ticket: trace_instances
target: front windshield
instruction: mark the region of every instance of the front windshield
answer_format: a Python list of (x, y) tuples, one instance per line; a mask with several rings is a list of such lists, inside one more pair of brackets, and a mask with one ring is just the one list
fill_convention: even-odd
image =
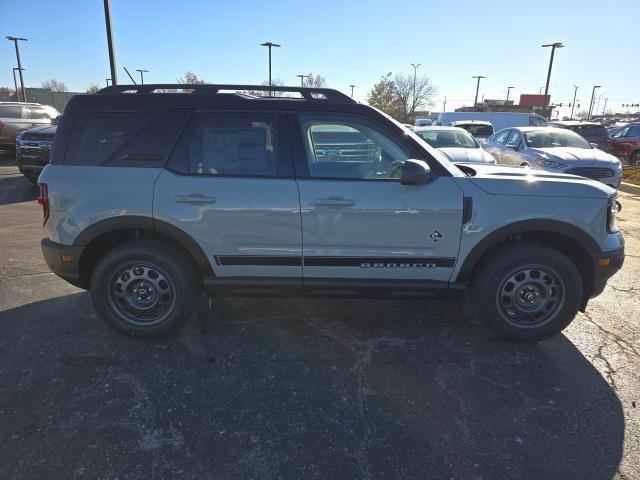
[(493, 127), (491, 125), (467, 124), (460, 124), (455, 126), (457, 126), (464, 129), (474, 136), (487, 137), (493, 135), (494, 131)]
[(427, 131), (418, 131), (415, 133), (430, 145), (435, 148), (467, 148), (469, 149), (476, 148), (480, 147), (470, 134), (465, 131), (447, 130), (431, 130)]
[(592, 149), (591, 145), (581, 136), (569, 130), (556, 129), (550, 130), (537, 130), (524, 133), (527, 145), (532, 148), (569, 148)]

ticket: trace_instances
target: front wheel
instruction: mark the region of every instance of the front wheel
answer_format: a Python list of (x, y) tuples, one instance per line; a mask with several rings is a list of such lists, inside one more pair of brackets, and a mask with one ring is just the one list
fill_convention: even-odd
[(174, 333), (186, 323), (198, 302), (201, 286), (192, 261), (182, 252), (170, 245), (163, 242), (151, 240), (138, 240), (121, 244), (103, 256), (98, 262), (92, 275), (91, 284), (91, 298), (98, 315), (113, 329), (128, 336), (142, 338), (154, 338), (167, 336)]
[(489, 328), (500, 337), (508, 340), (534, 342), (551, 338), (563, 330), (574, 318), (577, 313), (583, 297), (583, 285), (581, 275), (573, 262), (561, 252), (545, 246), (533, 243), (523, 243), (507, 245), (496, 250), (479, 266), (472, 281), (472, 297), (474, 305), (480, 317)]

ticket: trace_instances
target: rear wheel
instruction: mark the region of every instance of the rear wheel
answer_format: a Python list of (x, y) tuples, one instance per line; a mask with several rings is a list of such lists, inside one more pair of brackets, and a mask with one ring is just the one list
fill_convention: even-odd
[(163, 242), (150, 240), (140, 240), (125, 243), (116, 247), (101, 258), (95, 268), (91, 279), (91, 295), (94, 306), (102, 320), (119, 333), (134, 337), (145, 338), (153, 338), (167, 336), (176, 332), (190, 317), (199, 299), (201, 286), (191, 259), (170, 245)]
[(480, 266), (474, 276), (472, 283), (472, 299), (480, 317), (492, 331), (502, 338), (518, 341), (538, 341), (550, 338), (557, 334), (571, 322), (577, 313), (582, 299), (583, 289), (582, 279), (578, 270), (571, 260), (557, 250), (533, 243), (505, 245), (491, 254)]

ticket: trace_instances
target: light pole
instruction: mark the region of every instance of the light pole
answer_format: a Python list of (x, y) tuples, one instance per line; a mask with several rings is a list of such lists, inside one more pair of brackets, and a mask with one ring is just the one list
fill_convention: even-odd
[(509, 100), (509, 98), (510, 90), (514, 88), (513, 86), (508, 86), (507, 89), (507, 94), (505, 104), (507, 104)]
[(16, 76), (16, 71), (19, 70), (17, 67), (14, 67), (13, 70), (14, 88), (15, 86), (16, 97), (17, 101), (20, 101), (20, 97), (19, 96), (17, 83)]
[(355, 84), (352, 84), (350, 85), (351, 89), (351, 98), (353, 98), (354, 92), (354, 90)]
[(271, 87), (272, 83), (272, 76), (271, 55), (271, 51), (272, 47), (281, 47), (281, 45), (270, 42), (266, 42), (259, 45), (263, 46), (268, 47), (269, 65), (269, 84)]
[(446, 112), (447, 97), (445, 95), (443, 105), (443, 113)]
[(477, 111), (477, 100), (479, 89), (480, 80), (483, 78), (487, 78), (486, 77), (480, 75), (474, 76), (471, 77), (477, 79), (477, 85), (474, 102), (474, 110)]
[(295, 75), (300, 78), (301, 82), (301, 87), (304, 87), (304, 79), (309, 77), (309, 75), (297, 74), (299, 75)]
[(23, 101), (26, 102), (26, 95), (23, 76), (23, 69), (21, 63), (20, 55), (19, 50), (18, 41), (28, 41), (28, 39), (19, 37), (7, 36), (7, 39), (14, 42), (17, 60), (21, 89), (22, 93)]
[(605, 92), (603, 92), (603, 93), (599, 95), (596, 107), (594, 111), (594, 114), (597, 115), (598, 113), (600, 101), (603, 95), (607, 93)]
[(605, 98), (605, 101), (602, 113), (603, 116), (605, 116), (606, 112), (606, 107), (608, 100), (608, 98)]
[(577, 85), (573, 85), (574, 89), (574, 94), (572, 106), (571, 114), (570, 118), (573, 119), (574, 112), (576, 100), (577, 91), (578, 87)]
[(141, 84), (145, 84), (144, 83), (143, 73), (147, 73), (149, 72), (148, 70), (140, 69), (136, 69), (136, 71), (140, 73), (141, 83)]
[(601, 88), (601, 85), (594, 85), (592, 91), (592, 95), (588, 112), (587, 119), (588, 120), (590, 120), (594, 101), (595, 94), (595, 90), (598, 88)]
[(116, 64), (114, 43), (113, 39), (110, 9), (110, 0), (104, 0), (105, 20), (107, 37), (110, 66), (112, 85), (118, 85)]
[(547, 98), (551, 73), (554, 58), (555, 48), (562, 48), (565, 46), (560, 42), (554, 42), (556, 43), (542, 45), (542, 47), (551, 47), (551, 52), (546, 83), (545, 88), (545, 101), (548, 105)]

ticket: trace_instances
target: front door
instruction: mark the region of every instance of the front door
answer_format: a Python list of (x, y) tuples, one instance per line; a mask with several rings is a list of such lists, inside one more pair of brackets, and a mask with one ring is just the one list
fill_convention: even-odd
[(251, 289), (291, 286), (300, 288), (302, 275), (301, 256), (302, 243), (298, 189), (294, 177), (289, 145), (286, 115), (267, 112), (216, 112), (197, 112), (190, 122), (169, 163), (168, 170), (163, 171), (157, 181), (154, 194), (154, 219), (174, 225), (191, 236), (206, 254), (215, 275), (215, 279), (209, 279), (211, 284), (222, 286), (234, 285)]
[(441, 176), (422, 186), (404, 186), (399, 181), (401, 165), (411, 156), (408, 147), (382, 125), (357, 117), (310, 112), (291, 116), (291, 130), (294, 137), (297, 179), (300, 193), (303, 243), (303, 275), (305, 290), (311, 289), (314, 283), (330, 285), (334, 281), (339, 285), (352, 280), (354, 285), (371, 280), (386, 280), (391, 288), (396, 281), (423, 281), (448, 282), (458, 253), (461, 232), (463, 195), (451, 177)]

